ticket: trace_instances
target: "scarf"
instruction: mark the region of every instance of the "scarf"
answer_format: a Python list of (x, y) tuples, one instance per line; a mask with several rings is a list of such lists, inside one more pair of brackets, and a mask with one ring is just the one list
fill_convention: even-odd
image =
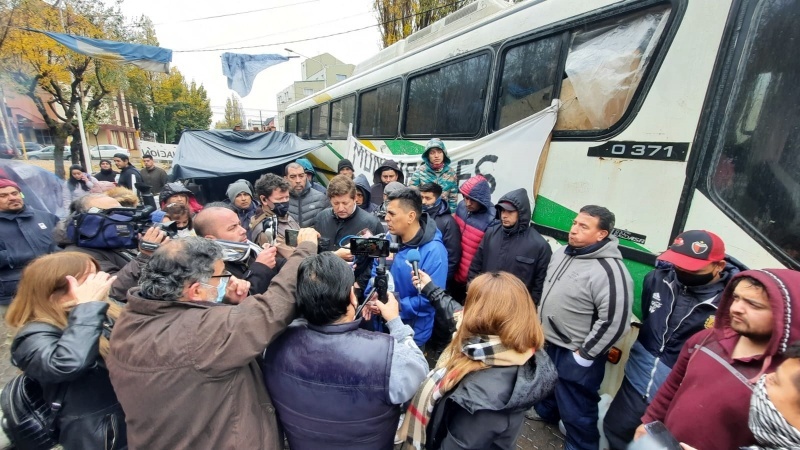
[(433, 171), (437, 171), (437, 172), (444, 168), (445, 164), (444, 162), (443, 162), (439, 164), (435, 164), (428, 162), (429, 165)]
[(795, 449), (800, 447), (800, 431), (787, 422), (781, 413), (777, 410), (767, 394), (765, 381), (767, 375), (762, 375), (756, 385), (751, 398), (749, 421), (749, 427), (759, 444), (764, 447), (755, 446), (747, 447), (747, 449), (756, 450), (767, 448), (772, 449)]
[[(459, 374), (447, 372), (445, 366), (431, 371), (413, 398), (406, 412), (404, 421), (397, 435), (403, 440), (402, 450), (421, 450), (425, 448), (426, 440), (426, 430), (435, 405), (447, 392), (443, 387), (446, 381), (454, 378)], [(482, 361), (485, 365), (502, 367), (523, 365), (533, 356), (534, 350), (530, 349), (523, 353), (504, 347), (498, 335), (477, 335), (469, 338), (461, 347), (461, 352), (468, 358), (474, 361)]]

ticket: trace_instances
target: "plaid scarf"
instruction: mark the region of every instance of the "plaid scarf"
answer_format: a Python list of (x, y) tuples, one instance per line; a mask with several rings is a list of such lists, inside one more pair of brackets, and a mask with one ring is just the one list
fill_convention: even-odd
[(777, 410), (767, 394), (765, 383), (766, 375), (763, 375), (759, 380), (752, 394), (749, 421), (749, 426), (757, 441), (763, 447), (757, 446), (746, 447), (749, 449), (795, 449), (800, 447), (800, 431), (787, 422), (781, 413)]
[[(421, 450), (425, 448), (426, 440), (426, 430), (435, 405), (447, 392), (443, 390), (444, 383), (459, 374), (447, 372), (445, 366), (431, 371), (412, 400), (406, 412), (404, 421), (398, 432), (398, 436), (403, 439), (402, 450)], [(497, 335), (477, 335), (469, 338), (461, 347), (461, 352), (471, 360), (480, 361), (489, 366), (516, 366), (525, 364), (533, 355), (534, 350), (530, 349), (523, 353), (504, 347)]]

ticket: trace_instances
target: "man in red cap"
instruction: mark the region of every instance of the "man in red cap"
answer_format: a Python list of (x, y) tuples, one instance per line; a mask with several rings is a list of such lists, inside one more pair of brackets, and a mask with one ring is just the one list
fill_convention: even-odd
[(641, 417), (672, 369), (686, 340), (699, 331), (712, 328), (722, 292), (731, 278), (745, 268), (733, 258), (726, 257), (724, 243), (716, 234), (702, 230), (689, 230), (677, 236), (670, 247), (658, 258), (657, 268), (644, 278), (642, 296), (642, 325), (626, 366), (624, 380), (605, 417), (604, 430), (612, 449), (624, 449), (632, 440), (637, 426), (641, 424)]
[(19, 186), (12, 180), (0, 178), (0, 313), (4, 316), (9, 304), (16, 293), (17, 285), (24, 267), (32, 260), (39, 256), (53, 252), (57, 249), (51, 234), (59, 218), (49, 212), (41, 211), (26, 206)]

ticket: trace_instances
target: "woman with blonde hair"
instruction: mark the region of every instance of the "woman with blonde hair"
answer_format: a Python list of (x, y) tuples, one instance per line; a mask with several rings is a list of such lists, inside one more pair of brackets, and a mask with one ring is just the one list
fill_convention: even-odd
[[(513, 449), (524, 422), (524, 412), (549, 394), (554, 388), (557, 377), (554, 365), (543, 350), (544, 337), (533, 301), (524, 283), (506, 271), (481, 274), (470, 284), (461, 317), (452, 341), (445, 350), (437, 366), (423, 383), (409, 406), (398, 435), (403, 441), (403, 449)], [(420, 282), (423, 292), (436, 306), (438, 315), (442, 309), (440, 305), (453, 305), (452, 300), (430, 281), (430, 277), (420, 271)]]
[(62, 405), (56, 416), (55, 427), (58, 431), (58, 441), (64, 449), (127, 449), (125, 417), (114, 392), (103, 359), (108, 353), (111, 326), (120, 313), (120, 308), (106, 299), (109, 289), (116, 278), (98, 270), (99, 264), (87, 254), (75, 252), (61, 252), (37, 258), (24, 269), (16, 295), (6, 315), (7, 325), (18, 330), (11, 347), (12, 363), (41, 385), (45, 401), (49, 404), (58, 403)]

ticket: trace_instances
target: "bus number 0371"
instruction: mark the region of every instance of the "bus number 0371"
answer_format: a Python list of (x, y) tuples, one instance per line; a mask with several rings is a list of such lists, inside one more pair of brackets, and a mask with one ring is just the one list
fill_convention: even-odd
[(688, 151), (689, 143), (655, 143), (645, 142), (610, 141), (598, 146), (589, 148), (587, 156), (592, 157), (633, 159), (648, 159), (670, 161), (685, 161)]

